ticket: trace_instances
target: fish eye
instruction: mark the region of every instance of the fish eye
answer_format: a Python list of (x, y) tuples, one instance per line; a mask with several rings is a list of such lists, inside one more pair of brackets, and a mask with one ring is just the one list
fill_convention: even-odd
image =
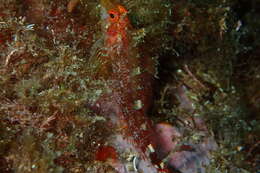
[(118, 12), (113, 10), (111, 10), (108, 12), (109, 16), (109, 17), (112, 22), (114, 22), (118, 21), (119, 17)]
[(112, 13), (108, 14), (110, 15), (110, 19), (111, 17), (112, 19), (116, 16)]

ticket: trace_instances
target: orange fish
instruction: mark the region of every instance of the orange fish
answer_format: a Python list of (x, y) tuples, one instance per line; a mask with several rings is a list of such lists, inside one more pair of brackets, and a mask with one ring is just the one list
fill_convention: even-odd
[[(148, 144), (150, 147), (150, 152), (152, 147), (153, 132), (150, 122), (146, 116), (146, 112), (149, 106), (151, 96), (152, 74), (149, 72), (152, 67), (149, 58), (142, 57), (138, 54), (138, 50), (134, 45), (131, 35), (132, 27), (127, 16), (128, 12), (123, 6), (108, 0), (101, 0), (101, 22), (103, 37), (94, 45), (93, 54), (89, 61), (94, 70), (92, 75), (97, 79), (107, 82), (110, 92), (103, 93), (97, 101), (91, 104), (91, 108), (108, 119), (108, 124), (115, 129), (116, 133), (112, 135), (106, 147), (102, 146), (102, 150), (97, 151), (97, 159), (104, 162), (104, 156), (108, 156), (107, 160), (114, 160), (112, 165), (119, 173), (127, 172), (131, 172), (126, 165), (132, 165), (132, 172), (137, 171), (150, 173), (154, 173), (158, 172), (149, 157)], [(108, 151), (110, 153), (99, 153)]]

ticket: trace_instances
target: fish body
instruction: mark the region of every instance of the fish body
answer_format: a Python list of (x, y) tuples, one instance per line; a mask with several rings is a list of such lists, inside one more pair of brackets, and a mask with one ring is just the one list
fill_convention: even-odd
[(97, 152), (97, 160), (105, 161), (109, 160), (111, 165), (118, 173), (127, 173), (139, 171), (146, 173), (154, 173), (158, 172), (152, 163), (149, 157), (148, 145), (152, 143), (154, 133), (151, 127), (151, 123), (146, 116), (146, 112), (148, 108), (151, 97), (152, 74), (145, 70), (148, 62), (145, 58), (139, 56), (138, 50), (134, 45), (131, 39), (131, 31), (132, 27), (127, 16), (127, 10), (122, 6), (106, 0), (101, 1), (101, 23), (103, 36), (89, 61), (96, 67), (93, 75), (95, 79), (107, 81), (110, 92), (105, 93), (93, 104), (91, 108), (108, 119), (108, 124), (117, 131), (111, 136), (109, 140), (103, 148)]

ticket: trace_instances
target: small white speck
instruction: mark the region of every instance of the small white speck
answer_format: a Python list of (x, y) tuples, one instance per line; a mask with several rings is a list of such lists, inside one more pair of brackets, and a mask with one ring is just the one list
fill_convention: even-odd
[(181, 73), (182, 71), (183, 70), (179, 69), (178, 68), (177, 73)]
[(26, 29), (29, 30), (34, 30), (34, 28), (35, 24), (30, 24), (26, 26)]
[(240, 27), (241, 29), (242, 23), (240, 20), (237, 22), (236, 31), (239, 31)]
[(136, 164), (137, 160), (137, 157), (135, 156), (133, 160), (133, 167), (135, 172), (138, 172), (138, 170), (136, 166), (137, 162)]
[(150, 145), (149, 143), (148, 148), (151, 153), (154, 153), (155, 151), (151, 143)]
[(142, 101), (140, 100), (136, 100), (134, 103), (134, 109), (138, 110), (142, 108), (143, 104), (142, 106)]
[(163, 169), (164, 169), (164, 162), (161, 162), (160, 164), (160, 168)]

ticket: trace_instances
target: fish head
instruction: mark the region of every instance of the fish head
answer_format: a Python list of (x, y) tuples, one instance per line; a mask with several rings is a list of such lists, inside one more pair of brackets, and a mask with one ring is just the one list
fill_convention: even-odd
[(120, 25), (129, 23), (129, 19), (128, 21), (127, 14), (128, 12), (125, 7), (124, 7), (118, 3), (114, 2), (116, 1), (106, 0), (101, 0), (101, 19), (106, 21), (107, 23), (111, 25), (116, 24), (120, 24)]
[(106, 38), (107, 36), (108, 43), (110, 46), (116, 43), (127, 43), (128, 41), (127, 34), (128, 36), (128, 29), (130, 28), (130, 24), (129, 20), (127, 16), (128, 12), (125, 7), (114, 1), (110, 0), (101, 0), (101, 13), (102, 29), (105, 34)]

